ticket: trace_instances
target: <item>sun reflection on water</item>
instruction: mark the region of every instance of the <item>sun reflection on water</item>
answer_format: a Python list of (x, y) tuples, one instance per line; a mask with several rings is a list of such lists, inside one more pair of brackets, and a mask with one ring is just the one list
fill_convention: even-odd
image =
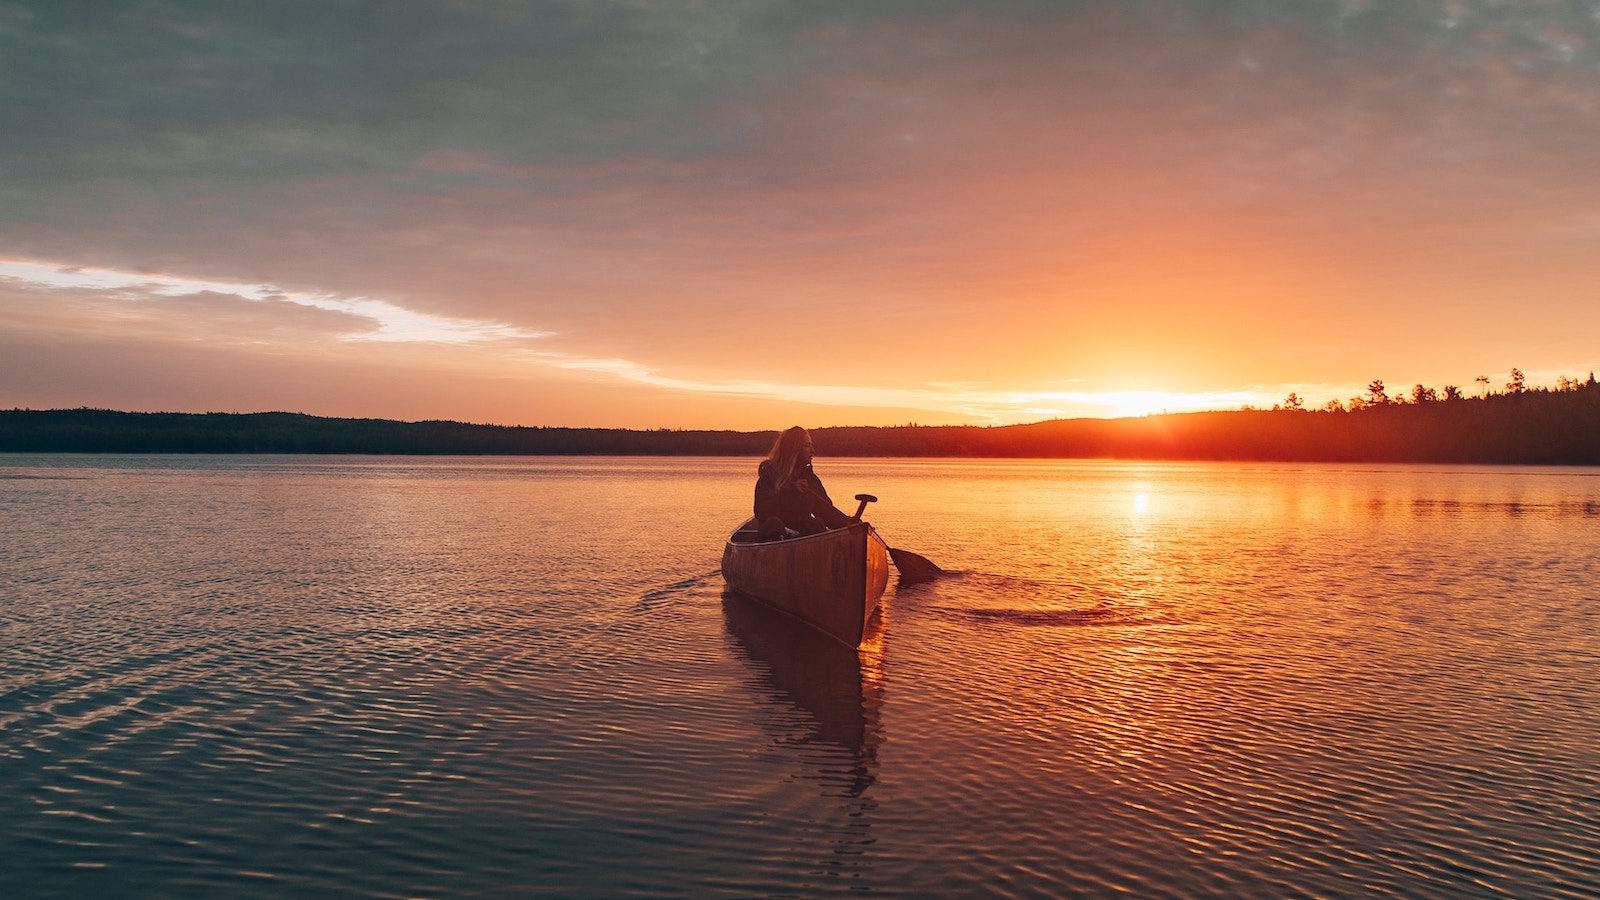
[(874, 489), (884, 536), (946, 566), (945, 578), (892, 588), (856, 650), (726, 593), (709, 560), (748, 500), (749, 460), (274, 460), (227, 458), (149, 461), (24, 459), (1, 466), (56, 469), (61, 478), (16, 480), (0, 496), (13, 525), (0, 559), (12, 567), (8, 707), (0, 711), (0, 804), (26, 810), (0, 839), (0, 896), (84, 893), (80, 864), (144, 883), (183, 868), (200, 884), (256, 892), (238, 872), (265, 872), (287, 893), (507, 893), (513, 884), (573, 895), (610, 896), (681, 884), (682, 892), (1014, 896), (1346, 895), (1355, 889), (1402, 895), (1591, 896), (1600, 880), (1600, 821), (1593, 814), (1598, 644), (1592, 622), (1600, 491), (1591, 472), (1039, 462), (829, 460), (837, 493)]

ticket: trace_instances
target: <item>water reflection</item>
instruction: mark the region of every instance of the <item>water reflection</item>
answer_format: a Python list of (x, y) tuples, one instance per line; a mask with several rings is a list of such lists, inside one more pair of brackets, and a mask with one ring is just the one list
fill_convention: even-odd
[(881, 741), (882, 657), (885, 627), (881, 614), (868, 622), (861, 650), (851, 649), (791, 619), (730, 592), (723, 592), (724, 619), (735, 651), (757, 672), (769, 707), (779, 712), (780, 743), (799, 749), (799, 780), (814, 780), (820, 784), (822, 797), (835, 799), (834, 814), (841, 817), (821, 829), (830, 847), (824, 874), (855, 890), (868, 890), (865, 879), (871, 872), (865, 855), (877, 840), (871, 832), (870, 817), (878, 805), (867, 793), (877, 780), (877, 752)]
[(723, 596), (724, 621), (738, 653), (753, 664), (771, 698), (802, 713), (800, 737), (791, 739), (794, 744), (823, 749), (844, 767), (826, 765), (831, 774), (842, 775), (845, 795), (860, 799), (876, 780), (877, 750), (881, 740), (879, 717), (882, 696), (880, 663), (884, 630), (881, 615), (870, 620), (861, 651), (850, 648), (765, 607), (728, 591)]
[[(952, 570), (937, 582), (891, 589), (888, 621), (856, 654), (722, 592), (707, 558), (749, 485), (744, 459), (328, 462), (239, 458), (0, 459), (0, 472), (91, 473), (87, 480), (0, 479), (0, 808), (13, 813), (0, 837), (0, 896), (79, 896), (139, 884), (154, 894), (291, 895), (829, 896), (867, 891), (904, 896), (1431, 896), (1600, 897), (1599, 691), (1600, 475), (1559, 472), (1092, 463), (838, 462), (842, 475), (884, 495), (883, 529)], [(884, 632), (893, 632), (893, 691), (883, 685)], [(640, 530), (640, 518), (682, 526)]]

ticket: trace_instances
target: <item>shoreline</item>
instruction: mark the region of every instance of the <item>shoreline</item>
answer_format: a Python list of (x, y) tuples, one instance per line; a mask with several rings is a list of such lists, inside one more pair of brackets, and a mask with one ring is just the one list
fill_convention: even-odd
[[(1600, 466), (1600, 387), (1590, 385), (1563, 391), (1531, 390), (1523, 393), (1420, 403), (1391, 403), (1352, 410), (1246, 410), (1164, 414), (1122, 419), (1069, 419), (1008, 426), (827, 426), (811, 428), (820, 456), (873, 458), (1114, 459), (1151, 461), (1409, 463)], [(762, 456), (768, 451), (776, 431), (652, 430), (483, 425), (452, 422), (319, 417), (300, 413), (146, 413), (82, 409), (0, 410), (0, 452), (136, 454), (278, 454), (410, 456)]]

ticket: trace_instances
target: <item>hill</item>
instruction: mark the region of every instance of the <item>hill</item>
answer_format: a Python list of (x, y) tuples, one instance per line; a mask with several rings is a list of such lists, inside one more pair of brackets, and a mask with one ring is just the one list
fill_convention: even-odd
[[(955, 426), (841, 427), (812, 429), (819, 456), (1095, 458), (1284, 461), (1470, 463), (1600, 465), (1600, 388), (1593, 381), (1556, 390), (1536, 389), (1476, 398), (1372, 403), (1354, 409), (1222, 411), (1115, 419), (1071, 419), (1001, 427)], [(404, 422), (376, 419), (324, 418), (295, 413), (138, 413), (88, 409), (22, 410), (0, 411), (0, 452), (394, 454), (421, 455), (762, 455), (776, 432), (594, 429), (477, 425), (445, 421)]]

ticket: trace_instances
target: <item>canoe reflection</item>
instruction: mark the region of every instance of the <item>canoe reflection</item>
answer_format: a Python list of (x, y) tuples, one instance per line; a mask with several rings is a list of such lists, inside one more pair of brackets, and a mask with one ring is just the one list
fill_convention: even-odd
[(726, 625), (738, 651), (751, 662), (774, 698), (808, 715), (801, 743), (845, 750), (845, 793), (858, 798), (875, 780), (877, 747), (881, 741), (879, 718), (881, 699), (880, 661), (883, 633), (882, 617), (873, 616), (859, 652), (794, 620), (728, 590), (722, 595)]

